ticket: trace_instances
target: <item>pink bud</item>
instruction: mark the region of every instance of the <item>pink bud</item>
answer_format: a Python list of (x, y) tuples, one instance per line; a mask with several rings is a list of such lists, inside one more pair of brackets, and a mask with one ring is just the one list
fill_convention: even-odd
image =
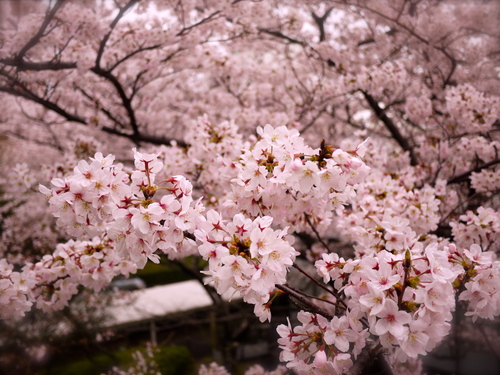
[(320, 350), (316, 353), (315, 358), (313, 364), (316, 368), (320, 368), (326, 365), (327, 363), (327, 357), (325, 352), (326, 351)]

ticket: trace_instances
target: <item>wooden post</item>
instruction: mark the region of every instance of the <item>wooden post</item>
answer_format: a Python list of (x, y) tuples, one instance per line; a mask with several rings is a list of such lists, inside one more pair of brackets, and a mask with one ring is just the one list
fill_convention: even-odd
[(153, 346), (157, 346), (157, 332), (156, 325), (154, 320), (151, 320), (150, 323), (150, 339), (151, 343)]

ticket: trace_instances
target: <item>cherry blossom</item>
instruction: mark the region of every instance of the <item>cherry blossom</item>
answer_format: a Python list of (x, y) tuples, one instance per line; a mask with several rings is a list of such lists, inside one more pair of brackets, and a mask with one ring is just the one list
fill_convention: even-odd
[[(274, 300), (288, 297), (297, 308), (278, 330), (281, 361), (299, 374), (363, 372), (371, 354), (399, 373), (417, 373), (422, 370), (419, 358), (433, 350), (451, 330), (457, 302), (472, 319), (495, 319), (500, 313), (498, 245), (500, 241), (498, 128), (499, 112), (497, 4), (441, 1), (316, 1), (305, 2), (237, 1), (185, 1), (180, 3), (127, 0), (108, 2), (39, 1), (23, 18), (10, 12), (10, 4), (0, 6), (0, 132), (8, 137), (1, 147), (0, 202), (0, 319), (18, 318), (34, 307), (47, 311), (66, 307), (82, 286), (99, 292), (117, 275), (130, 275), (151, 261), (178, 260), (194, 255), (207, 261), (199, 279), (224, 297), (240, 298), (252, 306), (261, 323), (271, 319)], [(221, 365), (202, 366), (200, 374), (228, 373)], [(284, 367), (272, 372), (253, 366), (247, 374), (284, 373)]]
[(286, 229), (277, 231), (270, 228), (272, 218), (264, 216), (251, 220), (246, 218), (241, 214), (236, 214), (231, 222), (224, 221), (220, 215), (211, 209), (207, 214), (207, 221), (199, 223), (199, 228), (194, 232), (197, 239), (200, 243), (199, 250), (201, 255), (209, 262), (208, 269), (204, 273), (209, 276), (208, 282), (212, 283), (220, 295), (229, 291), (238, 292), (246, 302), (257, 305), (254, 311), (261, 321), (270, 320), (271, 318), (268, 303), (276, 285), (285, 283), (287, 270), (293, 263), (298, 253), (284, 238), (287, 233)]

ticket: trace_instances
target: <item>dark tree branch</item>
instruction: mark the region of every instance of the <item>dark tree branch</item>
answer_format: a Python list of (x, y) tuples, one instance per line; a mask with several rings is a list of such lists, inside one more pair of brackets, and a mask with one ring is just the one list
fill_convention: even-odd
[(381, 344), (373, 341), (368, 341), (367, 344), (358, 357), (353, 365), (348, 372), (348, 375), (361, 375), (365, 373), (368, 367), (373, 365), (374, 361), (378, 360), (382, 368), (383, 374), (388, 375), (396, 375), (393, 367), (387, 355), (386, 349), (383, 348)]
[(315, 12), (311, 12), (313, 19), (317, 25), (320, 33), (320, 42), (326, 40), (326, 36), (325, 31), (324, 24), (326, 20), (330, 14), (333, 9), (333, 7), (329, 7), (323, 16), (319, 17)]
[(497, 158), (489, 162), (483, 164), (475, 168), (454, 177), (447, 182), (447, 184), (454, 184), (464, 182), (468, 182), (473, 172), (477, 173), (487, 168), (500, 163), (500, 159)]
[(96, 68), (99, 68), (102, 57), (103, 56), (105, 47), (114, 29), (120, 20), (129, 9), (140, 1), (138, 0), (131, 0), (122, 8), (121, 8), (119, 12), (115, 18), (112, 22), (109, 27), (109, 31), (104, 37), (99, 46), (95, 64)]
[(102, 129), (108, 133), (126, 137), (135, 142), (146, 142), (154, 144), (168, 144), (172, 141), (176, 142), (179, 147), (187, 147), (187, 145), (184, 141), (151, 135), (143, 134), (140, 132), (134, 109), (132, 107), (131, 99), (126, 94), (123, 87), (116, 77), (109, 72), (100, 68), (94, 67), (91, 70), (98, 75), (110, 81), (117, 91), (121, 99), (128, 116), (132, 130), (132, 134), (123, 132), (109, 127), (103, 127)]
[(47, 28), (57, 12), (61, 7), (66, 0), (58, 0), (51, 9), (47, 11), (47, 14), (39, 30), (38, 31), (19, 52), (16, 56), (15, 59), (19, 61), (23, 60), (26, 53), (32, 48), (38, 44), (40, 40), (45, 34)]
[(160, 62), (163, 63), (167, 62), (177, 55), (179, 53), (187, 49), (185, 48), (179, 48), (179, 49), (173, 52), (161, 60)]
[[(445, 47), (441, 47), (434, 45), (428, 40), (421, 36), (415, 32), (414, 28), (408, 26), (403, 23), (398, 19), (399, 17), (395, 19), (386, 15), (379, 11), (366, 5), (359, 4), (358, 2), (357, 6), (368, 11), (373, 13), (386, 20), (393, 23), (397, 26), (405, 30), (410, 35), (418, 40), (424, 44), (442, 53), (446, 58), (450, 60), (451, 67), (449, 72), (446, 77), (443, 77), (443, 88), (450, 84), (451, 78), (457, 66), (457, 62), (455, 58), (451, 54), (446, 51)], [(398, 31), (396, 28), (391, 28), (390, 32), (394, 33)], [(386, 33), (390, 36), (392, 34)]]
[(311, 222), (310, 217), (307, 213), (304, 213), (304, 216), (306, 221), (313, 231), (316, 236), (316, 237), (318, 240), (329, 253), (331, 252), (328, 245), (321, 237), (319, 233), (313, 223)]
[(191, 30), (196, 27), (201, 25), (212, 20), (217, 15), (221, 13), (221, 11), (215, 11), (214, 13), (194, 24), (190, 26), (185, 27), (175, 35), (178, 36), (182, 36), (186, 34)]
[(22, 87), (22, 90), (18, 90), (10, 87), (0, 86), (0, 92), (4, 92), (8, 94), (24, 98), (39, 104), (46, 108), (51, 110), (57, 113), (63, 117), (70, 121), (79, 123), (83, 124), (87, 124), (86, 120), (79, 116), (70, 113), (66, 111), (62, 108), (56, 104), (40, 97), (23, 87), (19, 83), (16, 85)]
[(259, 33), (264, 33), (287, 41), (292, 44), (295, 44), (304, 45), (305, 43), (296, 39), (294, 39), (286, 35), (279, 31), (276, 31), (265, 28), (260, 28), (258, 29)]
[(136, 137), (133, 137), (128, 134), (117, 132), (112, 133), (111, 129), (103, 128), (104, 131), (121, 136), (127, 137), (136, 142), (144, 142), (153, 144), (158, 145), (170, 145), (171, 142), (175, 142), (179, 147), (185, 148), (189, 145), (185, 141), (178, 139), (165, 137), (146, 134), (140, 134)]
[(436, 49), (442, 53), (450, 60), (450, 64), (451, 64), (450, 70), (447, 75), (443, 80), (442, 88), (445, 89), (447, 85), (451, 84), (452, 83), (451, 79), (458, 65), (458, 63), (456, 59), (449, 53), (444, 49), (446, 48), (439, 48), (435, 47)]
[[(55, 103), (39, 97), (33, 93), (25, 89), (23, 91), (3, 86), (0, 86), (0, 92), (4, 92), (11, 95), (18, 96), (36, 103), (58, 114), (69, 121), (85, 125), (88, 125), (88, 121), (84, 118), (68, 112)], [(180, 147), (185, 148), (189, 145), (185, 141), (178, 139), (158, 136), (138, 133), (138, 135), (131, 134), (111, 127), (104, 126), (100, 129), (107, 133), (130, 139), (135, 142), (144, 142), (159, 145), (168, 145), (172, 142), (174, 142)]]
[(414, 166), (418, 165), (418, 161), (415, 154), (414, 155), (413, 149), (409, 144), (406, 138), (404, 138), (397, 127), (392, 120), (386, 114), (384, 110), (380, 107), (375, 99), (371, 95), (364, 91), (360, 91), (362, 92), (370, 107), (386, 127), (389, 131), (394, 139), (396, 140), (403, 150), (409, 152), (411, 165)]
[[(111, 73), (111, 69), (107, 70), (104, 69), (100, 66), (105, 47), (115, 27), (128, 10), (140, 1), (138, 0), (130, 0), (119, 12), (110, 25), (110, 30), (104, 37), (101, 42), (97, 53), (95, 65), (91, 70), (94, 73), (110, 82), (116, 90), (121, 100), (128, 117), (133, 134), (129, 137), (135, 142), (138, 142), (142, 138), (139, 130), (139, 126), (132, 105), (132, 99), (127, 96), (123, 87), (117, 78)], [(123, 60), (120, 60), (113, 68), (117, 66)], [(127, 58), (132, 56), (129, 55)]]
[(142, 47), (128, 54), (119, 60), (109, 68), (110, 73), (112, 71), (119, 65), (130, 58), (139, 53), (145, 51), (156, 49), (161, 47), (161, 45), (160, 44), (156, 44), (148, 47)]
[[(57, 149), (60, 153), (64, 153), (64, 149), (59, 141), (59, 140), (51, 125), (54, 125), (43, 120), (30, 115), (27, 111), (25, 111), (23, 107), (21, 101), (17, 100), (19, 106), (24, 116), (35, 123), (38, 123), (45, 128), (47, 132), (52, 136), (53, 143), (47, 142), (43, 142), (36, 139), (30, 140), (39, 144), (43, 144), (48, 145)], [(23, 138), (21, 135), (13, 135), (18, 137)], [(25, 138), (27, 140), (29, 138)]]
[(315, 284), (319, 287), (335, 297), (344, 307), (345, 308), (347, 308), (343, 301), (341, 301), (340, 297), (337, 292), (334, 291), (329, 289), (324, 285), (320, 282), (310, 275), (308, 273), (295, 263), (292, 266), (308, 278)]
[(373, 38), (368, 38), (366, 39), (365, 39), (357, 43), (357, 46), (360, 47), (364, 45), (375, 43), (375, 39)]
[(44, 146), (47, 146), (57, 150), (58, 151), (62, 154), (64, 150), (62, 148), (59, 144), (50, 142), (48, 141), (44, 141), (28, 137), (11, 131), (5, 131), (1, 134), (6, 135), (25, 141)]
[(16, 67), (18, 71), (39, 71), (50, 70), (54, 71), (71, 69), (75, 69), (77, 66), (75, 62), (28, 62), (23, 60), (15, 59), (0, 59), (0, 63), (10, 66)]
[(99, 109), (102, 113), (116, 125), (120, 128), (125, 129), (126, 126), (113, 114), (112, 115), (111, 111), (99, 105), (99, 101), (93, 97), (82, 88), (75, 85), (75, 89), (82, 93), (88, 100), (94, 103), (95, 107)]
[(321, 315), (330, 320), (333, 319), (333, 316), (310, 301), (305, 297), (301, 294), (296, 291), (292, 288), (286, 285), (276, 285), (276, 288), (281, 290), (287, 294), (287, 295), (295, 300), (301, 304), (303, 308), (312, 313)]
[(102, 78), (104, 78), (109, 81), (115, 88), (120, 98), (129, 118), (130, 125), (132, 129), (133, 133), (133, 139), (140, 138), (140, 133), (134, 109), (132, 107), (131, 99), (127, 96), (123, 87), (117, 78), (112, 74), (108, 71), (96, 66), (90, 70)]

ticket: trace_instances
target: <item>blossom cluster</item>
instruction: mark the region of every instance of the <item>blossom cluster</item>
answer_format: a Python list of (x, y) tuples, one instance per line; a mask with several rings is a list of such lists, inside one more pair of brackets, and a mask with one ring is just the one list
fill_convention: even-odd
[(12, 272), (13, 267), (2, 259), (2, 317), (21, 315), (35, 302), (37, 307), (46, 311), (63, 308), (77, 292), (80, 285), (98, 291), (110, 283), (113, 277), (121, 274), (127, 276), (145, 265), (148, 259), (158, 263), (158, 250), (172, 257), (188, 256), (196, 250), (193, 240), (184, 237), (184, 231), (193, 231), (204, 209), (199, 201), (195, 202), (192, 197), (192, 185), (182, 176), (171, 177), (161, 182), (161, 187), (155, 184), (155, 177), (163, 169), (157, 154), (145, 154), (134, 150), (135, 169), (128, 171), (120, 164), (114, 164), (114, 156), (97, 153), (90, 163), (83, 160), (78, 163), (72, 173), (52, 180), (53, 188), (49, 189), (40, 184), (40, 191), (45, 194), (50, 205), (50, 210), (57, 218), (57, 225), (65, 229), (67, 233), (76, 237), (94, 238), (89, 241), (71, 241), (57, 246), (53, 253), (43, 256), (40, 261), (26, 264), (21, 272)]
[(459, 295), (459, 300), (467, 301), (471, 310), (468, 315), (491, 318), (500, 313), (499, 304), (499, 262), (493, 262), (494, 253), (481, 250), (478, 245), (471, 246), (470, 250), (458, 250), (455, 245), (440, 247), (435, 242), (424, 248), (422, 243), (418, 243), (405, 253), (393, 254), (384, 250), (356, 259), (345, 260), (336, 254), (324, 254), (315, 264), (318, 272), (326, 283), (334, 280), (334, 288), (347, 296), (347, 306), (351, 309), (358, 309), (365, 314), (371, 333), (379, 337), (382, 345), (388, 349), (394, 349), (396, 358), (403, 362), (407, 357), (414, 358), (433, 349), (449, 331), (452, 314), (455, 308), (455, 291), (467, 290)]
[(438, 182), (436, 187), (425, 185), (420, 188), (415, 187), (416, 177), (411, 169), (390, 174), (384, 173), (377, 169), (373, 169), (365, 180), (358, 185), (356, 198), (347, 209), (339, 210), (338, 225), (342, 232), (357, 243), (354, 248), (363, 253), (377, 252), (382, 249), (399, 253), (412, 246), (419, 240), (420, 236), (428, 234), (436, 229), (441, 217), (441, 193)]
[(451, 260), (461, 266), (464, 271), (454, 283), (454, 287), (458, 288), (461, 292), (458, 300), (467, 302), (468, 310), (464, 315), (471, 316), (474, 322), (477, 318), (493, 319), (500, 314), (500, 262), (496, 258), (496, 254), (492, 251), (483, 251), (478, 244), (472, 244), (469, 249), (461, 249), (451, 244), (449, 250)]
[(467, 248), (475, 244), (481, 245), (485, 249), (498, 250), (498, 245), (500, 242), (500, 213), (491, 208), (478, 207), (476, 212), (469, 210), (464, 214), (459, 216), (457, 220), (452, 220), (450, 224), (455, 243), (460, 247)]
[(222, 157), (225, 159), (234, 160), (240, 156), (243, 145), (242, 135), (239, 132), (238, 126), (232, 121), (226, 121), (218, 123), (211, 123), (206, 115), (197, 119), (188, 129), (185, 138), (190, 140), (191, 147), (187, 150), (187, 158), (199, 168), (206, 168), (201, 171), (200, 179), (203, 184), (206, 180), (211, 181), (220, 174), (214, 168), (218, 167), (217, 158)]
[[(282, 359), (300, 373), (344, 373), (363, 354), (375, 354), (371, 344), (383, 347), (393, 361), (411, 361), (431, 350), (450, 328), (451, 316), (457, 302), (464, 305), (471, 319), (496, 317), (500, 311), (500, 265), (496, 257), (500, 249), (499, 180), (499, 84), (498, 77), (497, 2), (381, 1), (306, 2), (248, 1), (184, 1), (118, 0), (110, 2), (88, 0), (37, 2), (32, 6), (4, 6), (0, 52), (1, 87), (0, 114), (1, 133), (44, 146), (49, 145), (66, 154), (53, 166), (39, 171), (18, 163), (14, 177), (1, 180), (0, 211), (0, 264), (0, 318), (20, 315), (33, 304), (45, 310), (63, 307), (82, 285), (98, 291), (117, 274), (128, 274), (165, 254), (169, 260), (200, 253), (209, 264), (203, 273), (219, 293), (234, 294), (253, 305), (261, 322), (271, 318), (269, 306), (281, 290), (306, 311), (299, 312), (299, 324), (279, 327)], [(146, 152), (134, 151), (134, 165), (121, 165), (95, 151), (106, 148), (118, 154), (128, 142), (150, 147)], [(52, 179), (52, 188), (41, 187), (59, 226), (46, 219), (47, 209), (29, 194), (39, 174)], [(107, 145), (74, 135), (114, 134)], [(307, 284), (288, 275), (291, 266), (308, 276)], [(146, 372), (150, 359), (138, 355), (136, 372)], [(2, 150), (0, 157), (9, 161), (23, 153)], [(311, 264), (301, 270), (297, 248)], [(366, 144), (357, 144), (370, 135), (373, 140), (365, 156)], [(283, 124), (306, 132), (270, 126), (265, 123)], [(54, 245), (68, 234), (79, 239)], [(226, 371), (215, 365), (206, 370), (222, 374)], [(316, 270), (324, 283), (307, 274)], [(264, 373), (256, 367), (246, 375)], [(330, 252), (335, 241), (339, 254)]]
[(428, 96), (421, 95), (419, 96), (414, 96), (406, 98), (405, 108), (406, 114), (411, 121), (418, 123), (425, 121), (428, 117), (432, 115), (432, 102)]
[(195, 236), (200, 244), (198, 250), (202, 257), (209, 262), (207, 270), (202, 272), (209, 276), (207, 283), (212, 283), (219, 294), (238, 292), (245, 302), (255, 305), (254, 312), (262, 322), (271, 319), (270, 304), (270, 296), (277, 284), (285, 283), (288, 268), (293, 265), (295, 258), (299, 254), (286, 240), (287, 229), (275, 230), (271, 228), (272, 218), (267, 216), (257, 218), (253, 220), (247, 218), (242, 214), (235, 215), (232, 221), (225, 222), (219, 213), (213, 210), (208, 210), (205, 221), (201, 222), (195, 232)]
[(219, 123), (212, 123), (206, 115), (199, 118), (188, 125), (186, 130), (185, 139), (189, 139), (189, 147), (185, 148), (181, 147), (173, 140), (169, 146), (162, 145), (152, 148), (154, 153), (158, 155), (158, 159), (162, 162), (163, 168), (159, 175), (160, 178), (167, 178), (171, 176), (181, 174), (189, 179), (195, 187), (196, 192), (202, 194), (205, 200), (211, 201), (213, 206), (217, 206), (216, 200), (224, 194), (230, 180), (236, 176), (236, 171), (234, 167), (234, 162), (241, 154), (241, 150), (246, 147), (235, 123), (226, 121)]
[(242, 212), (251, 217), (268, 215), (273, 217), (277, 225), (287, 226), (296, 231), (310, 231), (309, 225), (314, 225), (320, 231), (328, 227), (332, 220), (332, 211), (342, 206), (354, 193), (353, 186), (364, 179), (369, 169), (360, 158), (364, 153), (364, 145), (360, 145), (355, 151), (347, 152), (322, 143), (320, 149), (313, 149), (306, 144), (296, 129), (289, 129), (283, 126), (277, 128), (268, 125), (256, 129), (260, 139), (248, 149), (244, 149), (241, 158), (234, 163), (237, 170), (237, 177), (232, 180), (232, 191), (224, 199), (224, 204), (229, 212)]
[[(436, 136), (432, 138), (419, 137), (419, 145), (415, 150), (421, 163), (419, 174), (424, 178), (434, 180), (436, 175), (440, 179), (448, 180), (466, 173), (472, 172), (471, 180), (473, 188), (482, 193), (495, 191), (497, 174), (494, 169), (497, 163), (497, 151), (500, 146), (500, 143), (496, 140), (490, 140), (479, 134), (469, 134), (462, 136), (453, 142), (436, 134)], [(447, 194), (452, 193), (458, 193), (453, 189), (448, 189)], [(492, 167), (487, 168), (488, 164)], [(487, 191), (488, 187), (492, 189)]]
[[(186, 239), (183, 233), (194, 228), (195, 222), (203, 208), (199, 202), (192, 199), (192, 184), (181, 176), (175, 176), (163, 181), (161, 188), (155, 182), (156, 175), (161, 171), (162, 165), (157, 154), (145, 154), (134, 150), (135, 165), (136, 169), (127, 173), (121, 164), (113, 164), (114, 158), (111, 154), (104, 158), (99, 152), (92, 160), (90, 164), (82, 160), (75, 168), (73, 174), (60, 179), (53, 179), (52, 184), (56, 187), (51, 190), (43, 186), (39, 188), (48, 198), (51, 212), (58, 218), (57, 224), (64, 227), (70, 235), (77, 236), (86, 235), (90, 237), (106, 234), (115, 244), (116, 249), (123, 259), (129, 259), (142, 268), (149, 259), (158, 263), (158, 255), (154, 253), (159, 249), (174, 258), (178, 249), (190, 251), (190, 240)], [(156, 201), (152, 199), (160, 189), (161, 198)], [(167, 192), (162, 195), (163, 189)]]
[(55, 310), (63, 308), (73, 296), (77, 294), (79, 285), (98, 291), (111, 282), (114, 277), (121, 274), (127, 276), (131, 273), (136, 273), (137, 265), (129, 260), (122, 259), (115, 251), (113, 242), (109, 240), (102, 240), (97, 237), (90, 241), (75, 241), (71, 240), (63, 244), (59, 244), (53, 254), (45, 255), (39, 262), (26, 265), (23, 270), (29, 273), (33, 284), (29, 291), (29, 299), (36, 303), (36, 307), (45, 311)]
[[(2, 316), (8, 317), (28, 310), (32, 303), (44, 310), (63, 308), (81, 285), (98, 291), (119, 274), (127, 275), (144, 266), (148, 260), (157, 262), (161, 251), (172, 259), (198, 253), (208, 262), (206, 283), (214, 286), (220, 295), (236, 295), (254, 306), (254, 312), (261, 322), (271, 319), (270, 307), (298, 254), (287, 231), (329, 228), (336, 211), (338, 228), (355, 242), (356, 258), (345, 260), (335, 253), (323, 253), (314, 266), (333, 296), (333, 315), (304, 311), (298, 313), (299, 326), (283, 325), (278, 328), (281, 359), (299, 373), (346, 373), (373, 335), (400, 362), (426, 354), (448, 333), (456, 299), (467, 303), (471, 317), (492, 318), (500, 313), (500, 264), (489, 247), (497, 243), (500, 221), (495, 210), (481, 207), (450, 222), (458, 247), (429, 234), (438, 227), (446, 182), (439, 179), (433, 186), (422, 184), (414, 167), (399, 168), (395, 160), (391, 174), (368, 168), (361, 159), (368, 144), (364, 143), (347, 152), (322, 143), (319, 149), (309, 148), (297, 131), (269, 125), (258, 129), (258, 139), (243, 144), (232, 123), (214, 126), (201, 117), (206, 130), (192, 137), (205, 146), (202, 151), (190, 149), (191, 170), (204, 190), (215, 192), (227, 180), (232, 191), (218, 197), (218, 210), (206, 210), (200, 199), (194, 201), (192, 184), (183, 176), (168, 177), (164, 168), (169, 156), (160, 150), (154, 153), (143, 153), (134, 149), (134, 169), (114, 163), (114, 156), (97, 153), (89, 161), (79, 161), (72, 171), (52, 180), (52, 190), (40, 185), (59, 226), (75, 237), (94, 238), (89, 241), (72, 241), (58, 245), (54, 253), (24, 267), (20, 274), (2, 261)], [(208, 163), (223, 171), (221, 181), (215, 183), (214, 170), (196, 169)], [(372, 164), (389, 162), (370, 155)], [(231, 149), (234, 144), (241, 144), (241, 151)], [(223, 219), (228, 213), (233, 219)]]
[(449, 88), (446, 93), (446, 103), (447, 109), (457, 122), (457, 127), (460, 132), (470, 132), (471, 130), (477, 132), (487, 132), (491, 127), (498, 117), (499, 102), (497, 98), (486, 97), (483, 93), (479, 91), (469, 84), (463, 84), (456, 87)]
[(13, 270), (13, 266), (6, 261), (6, 259), (0, 259), (0, 319), (7, 319), (19, 316), (23, 316), (25, 312), (31, 308), (32, 302), (28, 300), (27, 295), (28, 293), (35, 283), (28, 271), (17, 272)]
[(238, 127), (234, 121), (225, 121), (218, 123), (214, 123), (208, 120), (208, 116), (200, 117), (187, 128), (186, 139), (190, 140), (190, 146), (186, 152), (184, 165), (188, 167), (184, 169), (183, 173), (189, 173), (194, 184), (198, 186), (207, 200), (211, 200), (211, 204), (219, 209), (217, 201), (227, 191), (228, 183), (232, 179), (236, 177), (236, 169), (234, 163), (240, 156), (243, 149), (248, 148), (248, 142), (243, 142), (243, 138)]
[(398, 62), (387, 61), (379, 65), (373, 66), (369, 69), (365, 67), (361, 68), (360, 72), (345, 74), (341, 79), (339, 83), (343, 86), (344, 90), (355, 92), (354, 91), (360, 90), (372, 93), (374, 95), (380, 95), (395, 92), (396, 94), (408, 77), (404, 65)]
[(471, 186), (476, 192), (481, 193), (485, 193), (492, 192), (500, 190), (500, 168), (495, 170), (484, 169), (479, 172), (473, 172), (470, 178), (471, 182)]
[(416, 248), (413, 253), (395, 255), (382, 251), (375, 255), (366, 257), (349, 265), (348, 269), (356, 264), (355, 269), (349, 276), (349, 282), (344, 291), (349, 300), (348, 304), (351, 308), (358, 307), (367, 314), (371, 333), (379, 336), (383, 346), (387, 348), (399, 347), (397, 353), (400, 360), (404, 360), (408, 357), (414, 358), (433, 349), (448, 332), (455, 304), (452, 282), (461, 271), (450, 266), (445, 252), (436, 251), (437, 245), (433, 243), (424, 250)]
[(329, 320), (321, 315), (300, 311), (297, 316), (301, 325), (292, 328), (290, 322), (286, 325), (280, 325), (277, 329), (279, 336), (278, 342), (282, 351), (280, 356), (281, 360), (287, 362), (287, 367), (295, 370), (299, 373), (318, 374), (342, 374), (347, 372), (365, 345), (368, 333), (359, 320), (356, 312), (346, 311), (346, 315)]
[(33, 184), (35, 180), (33, 174), (29, 169), (26, 163), (19, 163), (15, 165), (13, 170), (12, 183), (18, 187), (18, 191), (24, 191), (30, 188)]
[(127, 368), (120, 368), (115, 366), (107, 372), (100, 375), (162, 375), (158, 368), (159, 367), (156, 360), (155, 355), (161, 351), (157, 347), (147, 343), (145, 351), (137, 350), (132, 353), (132, 364)]

